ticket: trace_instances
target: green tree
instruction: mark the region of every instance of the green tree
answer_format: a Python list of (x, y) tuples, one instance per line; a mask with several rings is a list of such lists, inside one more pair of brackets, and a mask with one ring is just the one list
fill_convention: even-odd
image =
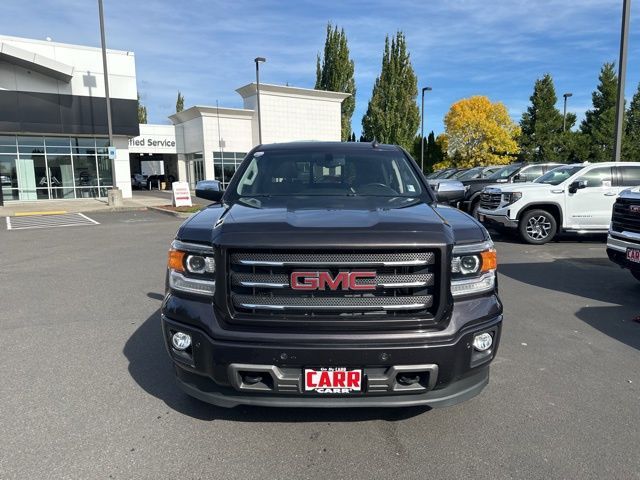
[[(565, 162), (569, 155), (567, 148), (567, 136), (563, 134), (563, 114), (556, 108), (557, 98), (552, 77), (547, 73), (540, 79), (536, 80), (533, 93), (530, 98), (531, 104), (523, 115), (520, 122), (521, 132), (519, 143), (523, 160), (534, 162)], [(576, 115), (569, 113), (566, 119), (566, 126), (569, 131), (576, 121)]]
[(318, 53), (317, 60), (315, 89), (342, 92), (351, 94), (341, 103), (341, 141), (349, 141), (351, 134), (351, 120), (355, 107), (355, 100), (356, 90), (354, 76), (354, 62), (350, 58), (346, 35), (344, 29), (338, 30), (338, 26), (334, 27), (329, 23), (327, 27), (325, 45), (322, 57)]
[(417, 79), (411, 63), (404, 34), (399, 30), (391, 41), (386, 36), (381, 72), (374, 85), (372, 95), (366, 112), (362, 120), (363, 134), (366, 138), (375, 138), (378, 142), (398, 144), (410, 151), (420, 122), (420, 113), (416, 102), (417, 92)]
[(178, 93), (176, 103), (176, 113), (178, 112), (182, 112), (184, 109), (184, 97), (179, 90)]
[(617, 92), (617, 76), (615, 72), (613, 63), (604, 63), (599, 76), (599, 85), (592, 95), (593, 108), (585, 113), (585, 118), (581, 125), (580, 131), (584, 134), (583, 140), (584, 144), (582, 150), (588, 156), (581, 161), (587, 160), (593, 162), (611, 161), (613, 157), (614, 129), (615, 121), (615, 111)]
[(137, 101), (137, 105), (138, 123), (141, 124), (146, 124), (147, 122), (147, 110), (145, 106), (141, 103), (139, 94), (138, 92)]
[(622, 159), (624, 161), (640, 161), (640, 83), (631, 101), (630, 106), (626, 113), (625, 137), (623, 142)]
[(435, 135), (432, 130), (427, 137), (427, 142), (425, 150), (425, 171), (429, 172), (433, 171), (433, 165), (442, 162), (445, 158), (445, 153), (442, 146), (441, 142), (437, 142)]

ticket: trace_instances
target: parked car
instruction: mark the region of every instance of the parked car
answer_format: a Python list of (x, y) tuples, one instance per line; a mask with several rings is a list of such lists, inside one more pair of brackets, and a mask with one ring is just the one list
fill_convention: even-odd
[(480, 203), (480, 194), (485, 187), (496, 183), (512, 183), (529, 182), (534, 180), (548, 171), (560, 165), (557, 163), (514, 163), (497, 169), (491, 174), (485, 177), (470, 179), (461, 179), (466, 188), (465, 196), (460, 205), (461, 209), (478, 219), (478, 210)]
[(427, 405), (433, 407), (455, 405), (478, 394), (489, 381), (489, 366), (499, 345), (503, 308), (496, 291), (496, 254), (488, 232), (475, 220), (457, 209), (437, 203), (462, 197), (463, 190), (458, 182), (441, 182), (437, 194), (424, 181), (417, 164), (399, 147), (379, 144), (310, 142), (257, 146), (247, 155), (223, 193), (219, 182), (209, 180), (196, 184), (196, 195), (216, 202), (183, 222), (169, 252), (166, 295), (163, 302), (161, 320), (165, 340), (180, 386), (187, 394), (219, 406), (232, 407), (241, 404), (288, 407), (379, 407)]
[(486, 178), (504, 166), (479, 166), (464, 170), (463, 170), (455, 174), (452, 178), (462, 181), (467, 180), (472, 180)]
[[(640, 281), (640, 187), (636, 187), (632, 189), (624, 190), (617, 199), (613, 207), (612, 218), (607, 241), (607, 253), (610, 260), (624, 268), (628, 269), (635, 278)], [(640, 172), (636, 172), (636, 182), (640, 185)], [(621, 167), (625, 171), (629, 171), (625, 167)]]
[(131, 176), (131, 180), (132, 188), (135, 189), (146, 189), (147, 187), (147, 175), (139, 174), (141, 173), (136, 173)]
[(161, 189), (164, 182), (166, 188), (171, 189), (171, 184), (175, 181), (175, 177), (172, 175), (168, 175), (161, 174), (163, 175), (150, 175), (147, 179), (147, 187), (149, 190), (156, 189)]
[(611, 220), (612, 208), (618, 194), (625, 189), (640, 182), (640, 162), (626, 162), (622, 164), (613, 162), (604, 162), (592, 164), (575, 164), (558, 167), (548, 172), (531, 183), (489, 186), (483, 190), (478, 214), (480, 220), (486, 225), (493, 225), (518, 231), (522, 239), (527, 243), (542, 244), (549, 242), (559, 231), (586, 233), (607, 233)]

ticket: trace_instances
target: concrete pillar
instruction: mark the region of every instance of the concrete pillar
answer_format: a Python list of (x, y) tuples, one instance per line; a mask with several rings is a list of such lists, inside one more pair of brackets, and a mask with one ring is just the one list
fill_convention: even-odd
[(132, 198), (131, 177), (130, 162), (128, 146), (128, 137), (124, 136), (114, 136), (114, 142), (117, 152), (115, 163), (114, 181), (116, 186), (122, 191), (122, 198)]

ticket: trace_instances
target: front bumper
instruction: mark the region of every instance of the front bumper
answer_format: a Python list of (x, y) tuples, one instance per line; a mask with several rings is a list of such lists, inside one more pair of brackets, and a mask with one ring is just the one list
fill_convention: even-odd
[(497, 226), (515, 229), (518, 227), (518, 221), (510, 218), (506, 215), (492, 213), (492, 211), (483, 209), (479, 209), (478, 214), (481, 222), (488, 226)]
[[(432, 407), (450, 406), (466, 400), (478, 394), (488, 384), (490, 362), (495, 356), (499, 345), (502, 321), (502, 315), (462, 328), (454, 337), (444, 341), (422, 341), (409, 344), (351, 344), (346, 342), (334, 344), (286, 344), (261, 342), (259, 336), (252, 342), (217, 341), (195, 326), (175, 321), (162, 315), (162, 323), (167, 349), (174, 362), (179, 385), (188, 394), (201, 400), (223, 407), (233, 407), (241, 404), (263, 406), (290, 407), (390, 407), (426, 405)], [(363, 369), (364, 392), (340, 396), (323, 394), (304, 393), (302, 374), (304, 367), (350, 367)], [(184, 331), (192, 336), (192, 348), (185, 354), (172, 349), (170, 338), (174, 331)], [(491, 349), (483, 353), (473, 350), (472, 343), (474, 334), (490, 331), (494, 338)], [(420, 372), (422, 381), (408, 389), (398, 384), (396, 374), (407, 372)], [(267, 379), (258, 385), (244, 385), (241, 376), (244, 372), (260, 372)]]
[(634, 238), (629, 238), (625, 235), (616, 233), (609, 233), (607, 240), (607, 254), (610, 260), (615, 263), (624, 268), (635, 271), (640, 271), (640, 264), (629, 261), (626, 256), (627, 248), (640, 249), (640, 235), (638, 239)]

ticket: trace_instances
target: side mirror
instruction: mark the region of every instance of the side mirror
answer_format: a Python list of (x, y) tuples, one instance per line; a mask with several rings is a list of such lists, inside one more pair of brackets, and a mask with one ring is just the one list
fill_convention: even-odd
[(573, 193), (572, 194), (576, 193), (579, 189), (583, 189), (587, 187), (587, 181), (582, 180), (578, 180), (571, 183), (568, 188), (569, 193)]
[(224, 193), (224, 191), (220, 182), (216, 180), (205, 180), (197, 182), (195, 190), (197, 197), (216, 202), (220, 201)]
[(450, 180), (444, 180), (439, 182), (435, 182), (432, 185), (436, 193), (436, 198), (439, 203), (454, 203), (463, 199), (466, 192), (465, 186), (460, 181)]
[(526, 181), (526, 179), (522, 174), (518, 173), (519, 174), (514, 175), (513, 180), (514, 184), (516, 182), (522, 182)]

